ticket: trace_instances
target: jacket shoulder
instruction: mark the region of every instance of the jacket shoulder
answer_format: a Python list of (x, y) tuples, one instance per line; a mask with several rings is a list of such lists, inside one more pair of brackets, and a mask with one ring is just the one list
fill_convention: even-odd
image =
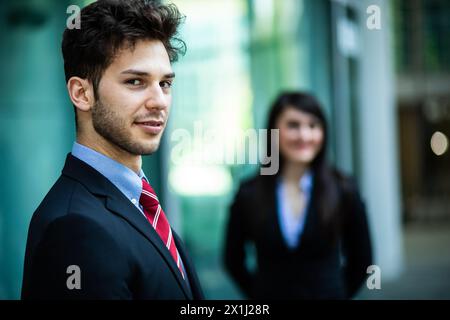
[(254, 191), (260, 180), (258, 176), (252, 176), (241, 181), (240, 185), (239, 186), (239, 192), (247, 193), (250, 192)]
[(335, 179), (340, 190), (345, 194), (353, 194), (358, 193), (358, 184), (355, 178), (352, 176), (339, 170), (336, 168), (332, 168), (331, 170), (332, 174)]
[(46, 195), (34, 213), (32, 220), (45, 220), (46, 222), (50, 222), (54, 220), (70, 213), (87, 214), (91, 214), (105, 208), (102, 203), (97, 197), (91, 193), (78, 182), (67, 177), (61, 176)]

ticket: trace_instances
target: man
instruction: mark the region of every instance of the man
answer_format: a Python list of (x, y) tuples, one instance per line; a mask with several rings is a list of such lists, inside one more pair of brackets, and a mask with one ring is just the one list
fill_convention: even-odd
[(171, 100), (171, 86), (175, 76), (170, 66), (182, 48), (172, 45), (182, 16), (174, 5), (167, 6), (144, 0), (103, 1), (99, 0), (81, 10), (81, 29), (64, 30), (62, 48), (68, 92), (75, 109), (77, 132), (76, 140), (63, 168), (62, 174), (33, 215), (28, 234), (22, 292), (22, 299), (202, 299), (203, 296), (194, 267), (180, 239), (172, 230), (155, 194), (141, 168), (141, 155), (151, 154), (156, 151), (167, 122)]

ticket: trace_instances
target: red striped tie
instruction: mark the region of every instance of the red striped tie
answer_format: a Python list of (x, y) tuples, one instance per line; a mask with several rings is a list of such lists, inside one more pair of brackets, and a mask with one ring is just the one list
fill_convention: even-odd
[(143, 188), (140, 199), (140, 203), (144, 210), (145, 215), (154, 228), (157, 232), (163, 242), (169, 250), (179, 269), (184, 280), (184, 274), (182, 270), (181, 265), (180, 259), (177, 248), (172, 236), (172, 231), (168, 221), (156, 195), (153, 189), (145, 179), (142, 179)]

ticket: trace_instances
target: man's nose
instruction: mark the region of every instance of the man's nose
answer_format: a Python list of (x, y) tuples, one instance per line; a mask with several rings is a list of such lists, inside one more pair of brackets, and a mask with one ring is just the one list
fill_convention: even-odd
[(153, 85), (149, 88), (148, 93), (147, 99), (145, 104), (146, 108), (151, 109), (164, 109), (168, 108), (169, 104), (169, 98), (168, 94), (164, 93), (158, 82), (158, 84)]

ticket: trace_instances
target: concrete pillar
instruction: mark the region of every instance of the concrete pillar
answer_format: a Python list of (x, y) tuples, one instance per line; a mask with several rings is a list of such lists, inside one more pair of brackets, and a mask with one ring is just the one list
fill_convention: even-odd
[[(402, 269), (403, 263), (400, 186), (399, 187), (399, 172), (397, 127), (394, 85), (395, 81), (392, 30), (393, 26), (391, 19), (389, 2), (384, 0), (356, 0), (359, 19), (359, 39), (360, 43), (359, 70), (359, 108), (356, 120), (359, 122), (360, 134), (358, 147), (360, 164), (361, 188), (366, 201), (374, 246), (375, 263), (381, 267), (382, 281), (392, 279), (398, 276)], [(381, 28), (370, 30), (366, 23), (371, 15), (365, 11), (372, 5), (376, 5), (380, 10)]]

